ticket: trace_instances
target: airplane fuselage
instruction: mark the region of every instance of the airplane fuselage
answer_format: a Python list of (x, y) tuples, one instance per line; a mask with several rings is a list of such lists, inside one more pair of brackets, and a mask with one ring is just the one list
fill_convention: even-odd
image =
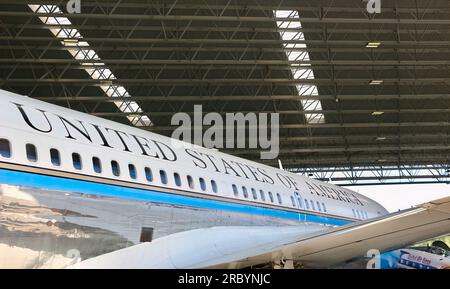
[(399, 249), (381, 254), (381, 268), (384, 269), (450, 269), (450, 256), (449, 252), (435, 247), (411, 247), (409, 248)]
[(223, 225), (258, 226), (303, 226), (306, 233), (383, 215), (388, 212), (375, 201), (350, 190), (216, 151), (184, 143), (140, 129), (113, 122), (0, 90), (0, 254), (6, 258), (0, 258), (0, 267), (64, 267), (79, 259), (85, 259), (185, 230)]

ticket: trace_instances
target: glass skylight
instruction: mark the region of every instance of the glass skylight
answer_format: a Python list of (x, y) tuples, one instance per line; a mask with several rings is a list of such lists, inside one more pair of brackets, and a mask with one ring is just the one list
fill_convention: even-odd
[[(309, 99), (302, 99), (301, 102), (307, 123), (324, 123), (325, 119), (323, 113), (306, 113), (309, 111), (321, 111), (322, 107), (319, 100), (313, 98)], [(288, 18), (293, 20), (283, 21), (277, 21), (277, 27), (285, 29), (288, 28), (301, 28), (302, 26), (298, 12), (293, 10), (275, 10), (274, 13), (276, 18)], [(285, 51), (289, 61), (310, 61), (309, 53), (305, 50), (301, 51), (295, 49), (307, 48), (305, 43), (283, 43), (284, 48), (289, 48)], [(310, 64), (302, 63), (291, 63), (290, 66), (294, 79), (315, 79), (313, 71), (310, 67)], [(299, 96), (318, 96), (318, 90), (316, 85), (308, 84), (300, 84), (296, 86)], [(305, 40), (303, 32), (299, 31), (293, 32), (291, 31), (279, 30), (282, 40)]]
[[(99, 62), (101, 59), (95, 51), (89, 48), (89, 43), (83, 40), (82, 36), (77, 29), (65, 28), (66, 25), (71, 25), (70, 20), (66, 17), (49, 17), (45, 16), (39, 18), (44, 24), (60, 26), (60, 28), (48, 28), (57, 38), (62, 39), (61, 44), (67, 48), (67, 49), (76, 60), (79, 60), (81, 65), (90, 66), (84, 69), (89, 75), (93, 79), (99, 80), (100, 86), (108, 97), (131, 97), (124, 86), (115, 85), (111, 82), (116, 78), (110, 69), (108, 69), (104, 63)], [(132, 124), (136, 126), (152, 126), (153, 124), (148, 116), (142, 114), (142, 110), (136, 102), (132, 101), (114, 101), (115, 105), (123, 112), (127, 114), (127, 117)], [(29, 6), (33, 12), (45, 14), (48, 13), (62, 13), (58, 6), (54, 5), (38, 5), (30, 4)], [(100, 66), (94, 68), (91, 66)]]

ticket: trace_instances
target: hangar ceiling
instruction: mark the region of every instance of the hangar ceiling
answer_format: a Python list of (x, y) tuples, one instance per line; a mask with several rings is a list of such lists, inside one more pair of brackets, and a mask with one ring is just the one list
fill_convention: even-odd
[[(381, 14), (368, 14), (364, 0), (219, 0), (211, 1), (188, 0), (146, 1), (81, 0), (81, 14), (66, 14), (66, 1), (44, 1), (2, 0), (0, 4), (0, 88), (170, 136), (175, 127), (170, 125), (170, 117), (177, 112), (192, 113), (194, 104), (203, 104), (203, 112), (280, 112), (280, 158), (284, 168), (338, 184), (364, 184), (422, 182), (449, 182), (450, 138), (450, 2), (446, 0), (381, 0)], [(278, 160), (260, 161), (258, 149), (233, 149), (225, 152), (277, 166)]]

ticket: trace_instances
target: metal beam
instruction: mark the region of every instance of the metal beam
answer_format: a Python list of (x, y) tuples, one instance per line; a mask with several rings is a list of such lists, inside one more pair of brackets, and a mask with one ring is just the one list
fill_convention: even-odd
[(450, 94), (419, 94), (369, 94), (347, 95), (344, 94), (330, 95), (323, 94), (315, 96), (287, 95), (182, 95), (160, 96), (155, 96), (151, 95), (143, 96), (136, 95), (128, 98), (118, 97), (113, 99), (100, 96), (84, 96), (50, 97), (35, 97), (40, 100), (50, 102), (76, 102), (83, 101), (105, 102), (124, 101), (126, 100), (142, 102), (150, 102), (171, 101), (175, 102), (182, 101), (240, 101), (244, 99), (255, 100), (299, 100), (303, 99), (330, 100), (335, 101), (336, 98), (341, 101), (352, 100), (440, 100), (446, 100), (450, 99)]
[[(356, 13), (361, 15), (365, 8), (365, 3), (359, 3), (350, 6), (345, 3), (309, 1), (287, 1), (268, 3), (247, 3), (243, 4), (237, 3), (230, 4), (226, 2), (221, 3), (219, 2), (205, 4), (204, 2), (198, 2), (192, 1), (188, 4), (182, 3), (178, 3), (178, 1), (164, 1), (164, 3), (146, 2), (141, 2), (128, 0), (120, 3), (120, 8), (124, 9), (141, 8), (139, 9), (151, 8), (162, 11), (166, 10), (169, 7), (174, 6), (176, 10), (205, 10), (209, 13), (226, 10), (231, 11), (235, 10), (240, 11), (245, 10), (266, 11), (271, 12), (274, 10), (300, 10), (304, 12), (314, 12), (318, 14), (323, 10), (330, 12), (337, 12)], [(422, 7), (419, 3), (412, 8), (411, 5), (403, 6), (398, 3), (394, 6), (389, 6), (390, 2), (382, 4), (381, 13), (404, 13), (410, 16), (418, 14), (446, 15), (450, 13), (449, 11), (450, 7), (446, 6), (437, 8), (425, 5)], [(98, 8), (98, 7), (107, 8), (116, 8), (118, 2), (114, 1), (103, 0), (100, 2), (89, 0), (83, 0), (83, 7)], [(2, 0), (2, 4), (17, 5), (30, 4), (29, 0)], [(36, 0), (32, 3), (39, 4), (55, 5), (55, 0)]]
[[(65, 17), (73, 19), (127, 20), (182, 21), (203, 21), (226, 22), (259, 22), (263, 23), (267, 22), (288, 21), (292, 21), (292, 18), (283, 17), (241, 16), (218, 16), (212, 15), (208, 16), (186, 15), (156, 15), (134, 14), (117, 14), (77, 13), (73, 14), (67, 13), (39, 13), (39, 17)], [(437, 18), (427, 19), (423, 18), (419, 19), (409, 18), (411, 19), (385, 18), (371, 18), (321, 17), (302, 17), (302, 23), (340, 24), (338, 23), (353, 24), (362, 24), (367, 23), (388, 25), (386, 24), (403, 25), (408, 25), (412, 24), (419, 25), (450, 25), (450, 19), (435, 19)], [(13, 17), (37, 17), (35, 13), (30, 12), (10, 11), (0, 11), (0, 16)]]
[[(383, 122), (379, 122), (373, 121), (375, 122), (341, 123), (325, 123), (317, 124), (313, 123), (303, 124), (280, 124), (280, 129), (313, 129), (317, 130), (322, 129), (328, 129), (353, 128), (370, 128), (409, 127), (450, 127), (450, 121), (422, 122), (397, 122), (391, 123)], [(175, 130), (176, 126), (155, 126), (144, 128), (153, 131), (170, 131)], [(258, 127), (252, 126), (249, 127), (252, 129), (257, 129)], [(264, 124), (260, 124), (259, 127), (260, 127), (264, 127)]]
[[(310, 47), (312, 48), (290, 47), (281, 48), (275, 47), (253, 47), (249, 46), (223, 47), (208, 46), (196, 47), (182, 46), (184, 47), (162, 46), (153, 46), (149, 47), (145, 46), (128, 46), (130, 47), (111, 45), (113, 46), (103, 45), (90, 45), (89, 47), (96, 51), (113, 51), (117, 52), (134, 51), (144, 51), (167, 52), (169, 48), (170, 51), (185, 52), (253, 52), (282, 53), (294, 51), (302, 52), (306, 51), (312, 53), (316, 52), (327, 53), (329, 52), (329, 48), (320, 48)], [(59, 43), (54, 42), (45, 45), (32, 43), (28, 47), (25, 43), (18, 45), (10, 43), (6, 46), (0, 46), (0, 50), (24, 50), (28, 48), (62, 51), (63, 50), (67, 52), (68, 48), (63, 46)], [(376, 50), (377, 54), (390, 53), (396, 52), (416, 55), (417, 49), (405, 47), (381, 47)], [(370, 51), (364, 46), (357, 46), (355, 47), (333, 47), (332, 49), (333, 53), (366, 53)], [(427, 53), (437, 54), (435, 53), (450, 53), (450, 48), (443, 47), (435, 48), (429, 48), (423, 47), (420, 51), (421, 56)]]
[[(353, 115), (371, 115), (374, 111), (374, 109), (344, 109), (339, 111), (335, 110), (276, 110), (277, 113), (284, 115), (293, 115), (316, 114), (323, 114), (334, 115), (338, 114)], [(406, 109), (394, 109), (382, 108), (383, 114), (435, 114), (450, 113), (450, 108), (436, 108), (430, 109), (426, 108)], [(150, 114), (154, 116), (170, 116), (177, 112), (171, 111), (146, 111), (139, 114)], [(92, 114), (98, 116), (107, 117), (116, 116), (120, 114), (125, 115), (129, 113), (117, 112), (96, 112)], [(252, 111), (240, 110), (238, 111), (245, 114), (248, 113), (274, 113), (275, 111), (271, 110), (254, 110)], [(194, 115), (194, 111), (182, 111), (189, 115)], [(204, 110), (203, 113), (208, 113), (209, 111)], [(131, 112), (128, 114), (136, 114)]]
[[(394, 166), (399, 164), (412, 166), (428, 164), (433, 165), (441, 163), (444, 160), (449, 158), (441, 156), (437, 156), (434, 154), (420, 154), (414, 153), (414, 158), (408, 155), (403, 156), (400, 158), (392, 154), (380, 154), (375, 156), (373, 154), (359, 154), (348, 157), (344, 155), (337, 157), (323, 156), (319, 157), (315, 156), (308, 156), (297, 154), (284, 157), (281, 154), (279, 157), (282, 161), (284, 169), (299, 168), (308, 168), (327, 167), (334, 166), (338, 167), (353, 166), (372, 166), (377, 165)], [(276, 167), (278, 167), (278, 160), (258, 160), (259, 162)], [(228, 153), (232, 153), (232, 151), (223, 150)], [(382, 162), (378, 161), (382, 159)]]
[[(429, 151), (434, 150), (445, 151), (450, 154), (450, 146), (446, 143), (447, 144), (418, 145), (420, 144), (414, 145), (409, 144), (393, 145), (380, 144), (378, 145), (374, 144), (361, 146), (362, 145), (354, 145), (347, 147), (340, 146), (330, 147), (314, 147), (298, 148), (298, 146), (291, 147), (285, 146), (279, 150), (281, 154), (296, 154), (323, 153), (321, 154), (330, 153), (338, 153), (338, 154), (346, 152), (367, 152), (369, 151), (373, 153), (381, 152), (396, 151), (394, 152), (403, 151)], [(260, 153), (260, 150), (253, 150), (242, 149), (238, 150), (233, 150), (233, 154), (237, 155), (258, 154)]]
[[(279, 59), (242, 59), (238, 60), (222, 59), (110, 59), (107, 58), (99, 60), (89, 60), (83, 61), (88, 63), (112, 65), (118, 64), (129, 65), (189, 65), (265, 65), (281, 65), (285, 66), (302, 65), (326, 66), (330, 65), (337, 66), (343, 65), (356, 66), (362, 65), (369, 66), (434, 66), (446, 69), (450, 66), (450, 60), (383, 60), (339, 60), (335, 59), (331, 60), (293, 60), (291, 61)], [(42, 63), (51, 64), (78, 64), (81, 60), (71, 59), (58, 59), (42, 58), (38, 59), (34, 58), (0, 58), (0, 63), (7, 63), (38, 64)]]
[[(202, 44), (219, 45), (229, 45), (233, 44), (238, 45), (269, 45), (278, 46), (281, 44), (303, 44), (317, 46), (325, 46), (331, 48), (335, 46), (360, 46), (364, 47), (367, 44), (368, 40), (293, 40), (271, 39), (257, 39), (215, 38), (129, 38), (101, 37), (83, 37), (83, 40), (89, 42), (120, 43), (151, 44), (175, 44), (198, 45)], [(448, 47), (450, 44), (450, 40), (424, 40), (418, 41), (412, 40), (405, 40), (400, 42), (396, 41), (383, 41), (383, 46), (390, 47), (405, 47), (409, 48), (416, 47), (420, 48), (425, 47)], [(17, 36), (0, 36), (0, 40), (13, 41), (19, 41), (37, 43), (59, 42), (62, 39), (56, 39), (52, 37), (46, 37), (24, 36), (21, 35)], [(76, 15), (80, 14), (72, 14)]]
[[(183, 79), (178, 78), (170, 79), (142, 79), (144, 78), (128, 79), (122, 78), (120, 79), (111, 79), (112, 83), (118, 85), (135, 84), (141, 86), (172, 86), (179, 85), (190, 86), (207, 85), (222, 84), (243, 85), (289, 85), (294, 86), (298, 84), (332, 85), (339, 84), (367, 86), (372, 79), (366, 78), (347, 78), (331, 79), (325, 78), (321, 79), (317, 78), (313, 79), (296, 79), (274, 78), (257, 79), (255, 78), (244, 79), (240, 78), (229, 78)], [(57, 79), (53, 78), (40, 78), (36, 79), (30, 78), (12, 78), (8, 79), (0, 78), (0, 83), (8, 83), (17, 85), (22, 84), (50, 84), (55, 83), (78, 84), (89, 84), (93, 86), (100, 86), (100, 80), (92, 79), (61, 78)], [(383, 79), (383, 86), (399, 84), (411, 85), (412, 84), (441, 84), (446, 85), (450, 84), (450, 77), (448, 78), (421, 78)]]
[[(265, 27), (237, 27), (232, 26), (228, 27), (214, 27), (214, 32), (237, 32), (268, 33), (291, 32), (315, 33), (322, 34), (324, 29), (310, 28), (287, 28), (279, 27), (275, 28)], [(85, 31), (93, 30), (91, 31), (109, 31), (113, 28), (122, 31), (151, 31), (160, 32), (162, 27), (159, 25), (141, 25), (137, 27), (134, 25), (113, 25), (115, 26), (104, 24), (94, 25), (82, 24), (84, 25), (73, 24), (69, 25), (64, 25), (64, 28), (71, 29), (82, 29)], [(328, 28), (327, 32), (334, 35), (341, 34), (362, 34), (365, 36), (374, 30), (361, 28), (356, 29), (336, 28)], [(57, 29), (61, 27), (60, 25), (44, 24), (25, 24), (20, 26), (21, 28), (28, 29)], [(435, 29), (428, 29), (420, 33), (425, 35), (436, 34), (442, 35), (450, 34), (450, 31)], [(212, 27), (190, 25), (188, 30), (194, 32), (210, 32)], [(165, 25), (164, 28), (166, 32), (183, 32), (186, 28), (182, 26), (175, 26)], [(399, 27), (398, 31), (395, 32), (399, 34), (404, 34), (408, 36), (417, 32), (418, 31), (407, 27)], [(391, 35), (393, 31), (390, 29), (385, 29), (381, 28), (376, 30), (378, 35)], [(16, 28), (19, 26), (15, 23), (7, 23), (7, 22), (2, 25), (8, 28)], [(380, 52), (378, 48), (376, 52)]]

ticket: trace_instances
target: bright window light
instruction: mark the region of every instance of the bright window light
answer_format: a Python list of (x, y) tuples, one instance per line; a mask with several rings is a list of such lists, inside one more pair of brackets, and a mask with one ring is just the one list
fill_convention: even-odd
[[(293, 10), (275, 10), (274, 13), (276, 18), (290, 18), (286, 21), (277, 21), (277, 27), (282, 29), (291, 28), (301, 28), (302, 26), (298, 12)], [(289, 61), (310, 61), (309, 53), (306, 51), (294, 51), (293, 48), (300, 48), (305, 49), (307, 44), (301, 43), (288, 43), (283, 46), (287, 48), (286, 53)], [(290, 66), (294, 79), (315, 79), (313, 71), (310, 67), (310, 64), (304, 64), (292, 63)], [(321, 101), (312, 98), (301, 100), (302, 107), (305, 112), (312, 111), (322, 111)], [(316, 85), (306, 84), (297, 85), (298, 94), (301, 96), (318, 96), (318, 90)], [(302, 31), (294, 32), (280, 30), (279, 32), (282, 40), (306, 40)], [(308, 123), (325, 123), (325, 118), (322, 113), (305, 113), (305, 118)]]
[[(67, 28), (63, 27), (71, 24), (70, 20), (66, 17), (50, 17), (44, 16), (39, 18), (42, 23), (50, 25), (57, 25), (61, 28), (48, 28), (57, 38), (62, 39), (61, 44), (67, 48), (67, 49), (76, 60), (79, 60), (81, 65), (88, 66), (100, 66), (93, 68), (86, 68), (84, 69), (89, 75), (93, 79), (99, 80), (100, 87), (108, 97), (130, 97), (130, 95), (123, 86), (113, 84), (113, 80), (116, 78), (110, 69), (107, 68), (104, 63), (99, 63), (100, 58), (96, 52), (89, 48), (89, 43), (82, 40), (83, 38), (77, 29)], [(142, 110), (137, 103), (130, 101), (114, 101), (115, 104), (122, 112), (127, 113), (127, 117), (132, 124), (136, 126), (152, 126), (153, 124), (148, 116), (142, 114)], [(54, 5), (39, 5), (29, 4), (30, 9), (37, 14), (58, 13), (62, 13), (58, 6)], [(96, 61), (94, 63), (89, 61)]]

